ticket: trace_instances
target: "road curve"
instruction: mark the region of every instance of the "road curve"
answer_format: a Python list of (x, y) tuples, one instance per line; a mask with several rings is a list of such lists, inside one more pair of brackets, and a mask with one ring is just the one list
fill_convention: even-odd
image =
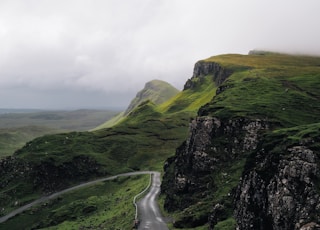
[(0, 217), (0, 223), (2, 223), (15, 216), (32, 207), (33, 206), (41, 203), (55, 198), (63, 194), (71, 191), (77, 189), (100, 182), (106, 181), (108, 180), (112, 180), (119, 177), (128, 176), (138, 175), (147, 174), (155, 174), (155, 175), (159, 174), (158, 172), (150, 171), (140, 171), (136, 172), (132, 172), (120, 174), (113, 176), (103, 178), (80, 184), (76, 186), (72, 187), (66, 189), (38, 199), (15, 210), (4, 216)]
[(160, 173), (158, 172), (153, 172), (152, 175), (152, 183), (149, 192), (137, 203), (138, 209), (138, 217), (140, 221), (140, 224), (138, 229), (145, 230), (149, 229), (150, 230), (168, 230), (168, 228), (162, 217), (159, 207), (156, 201), (156, 199), (160, 192), (160, 184), (161, 186)]

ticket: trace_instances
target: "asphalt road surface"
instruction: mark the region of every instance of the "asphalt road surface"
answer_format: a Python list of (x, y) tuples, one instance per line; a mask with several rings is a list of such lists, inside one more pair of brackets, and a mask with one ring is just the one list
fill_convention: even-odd
[(160, 192), (160, 184), (161, 186), (160, 173), (158, 172), (153, 172), (152, 175), (153, 173), (152, 183), (149, 192), (137, 203), (138, 209), (138, 218), (140, 222), (138, 229), (143, 230), (168, 230), (168, 228), (162, 217), (159, 207), (156, 201), (156, 199)]
[[(156, 185), (158, 188), (157, 194), (159, 192), (160, 180), (160, 175), (158, 172), (150, 171), (141, 171), (137, 172), (133, 172), (120, 174), (114, 176), (103, 178), (88, 182), (69, 188), (41, 198), (19, 208), (15, 210), (4, 216), (0, 217), (0, 223), (2, 223), (9, 219), (26, 210), (36, 205), (41, 203), (55, 198), (61, 195), (70, 191), (90, 185), (94, 184), (95, 183), (110, 180), (112, 180), (118, 177), (127, 176), (137, 175), (146, 174), (154, 174), (154, 183), (152, 184), (152, 188), (154, 187), (153, 184), (157, 181), (158, 181)], [(158, 229), (169, 229), (167, 228), (150, 228), (155, 230)], [(151, 206), (154, 207), (155, 204)], [(153, 220), (151, 219), (151, 221), (155, 221)]]

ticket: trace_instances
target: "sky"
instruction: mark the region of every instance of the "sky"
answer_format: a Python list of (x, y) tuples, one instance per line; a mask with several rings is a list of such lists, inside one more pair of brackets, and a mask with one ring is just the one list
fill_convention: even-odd
[(74, 109), (85, 108), (125, 108), (136, 94), (149, 81), (155, 79), (165, 80), (180, 90), (192, 74), (195, 62), (216, 55), (228, 53), (246, 54), (251, 50), (256, 49), (292, 53), (320, 55), (320, 32), (319, 28), (320, 16), (320, 0), (144, 0), (0, 0), (0, 108)]

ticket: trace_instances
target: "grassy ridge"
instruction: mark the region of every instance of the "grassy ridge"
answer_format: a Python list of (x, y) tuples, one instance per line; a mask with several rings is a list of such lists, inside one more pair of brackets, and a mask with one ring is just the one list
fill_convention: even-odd
[[(166, 159), (174, 154), (176, 149), (186, 137), (189, 124), (190, 118), (196, 114), (196, 107), (193, 112), (190, 109), (172, 112), (162, 111), (159, 106), (149, 101), (145, 101), (130, 113), (127, 118), (117, 125), (111, 128), (103, 129), (92, 132), (77, 132), (48, 135), (34, 139), (26, 144), (23, 148), (16, 152), (15, 157), (22, 162), (28, 162), (34, 168), (39, 170), (26, 178), (20, 176), (13, 180), (10, 173), (1, 177), (2, 181), (9, 181), (4, 190), (1, 190), (0, 202), (7, 212), (15, 208), (14, 203), (17, 201), (22, 204), (34, 199), (41, 194), (41, 187), (34, 187), (34, 178), (45, 178), (43, 183), (50, 183), (68, 186), (99, 176), (115, 174), (128, 171), (149, 169), (162, 171), (163, 165)], [(78, 161), (74, 165), (75, 159), (81, 159), (85, 156), (92, 164), (93, 169)], [(168, 107), (176, 107), (180, 106), (180, 100), (172, 100)], [(50, 167), (51, 173), (46, 176), (44, 169)], [(19, 190), (18, 194), (16, 190), (18, 184), (20, 188), (28, 188)], [(197, 99), (202, 100), (201, 94), (198, 94)], [(194, 98), (190, 97), (188, 102), (192, 103)], [(214, 94), (214, 89), (210, 92)], [(208, 98), (207, 93), (204, 97)]]
[[(276, 122), (285, 127), (317, 122), (319, 120), (317, 115), (320, 111), (320, 58), (315, 57), (295, 56), (276, 54), (269, 54), (265, 55), (224, 55), (210, 58), (205, 61), (216, 61), (229, 68), (232, 68), (235, 72), (221, 87), (227, 89), (215, 97), (213, 101), (204, 108), (203, 114), (210, 114), (228, 118), (238, 116), (258, 117)], [(240, 64), (249, 68), (236, 71)]]
[[(268, 53), (260, 55), (223, 55), (209, 58), (203, 61), (218, 63), (225, 68), (231, 69), (233, 73), (219, 88), (219, 92), (211, 102), (202, 107), (199, 111), (199, 116), (216, 116), (225, 121), (240, 117), (264, 120), (270, 122), (271, 131), (265, 135), (262, 143), (266, 142), (269, 148), (275, 152), (294, 144), (308, 139), (319, 140), (320, 131), (319, 127), (320, 101), (320, 57), (296, 56)], [(215, 225), (215, 229), (234, 229), (235, 222), (233, 215), (232, 197), (228, 196), (237, 185), (245, 164), (249, 159), (251, 153), (245, 153), (232, 162), (226, 162), (219, 166), (218, 170), (210, 175), (212, 177), (207, 181), (214, 181), (214, 187), (210, 188), (210, 195), (204, 198), (192, 197), (196, 204), (173, 214), (177, 221), (188, 223), (188, 219), (195, 222), (201, 219), (201, 215), (212, 212), (212, 207), (205, 204), (222, 204), (226, 210), (218, 215), (222, 220)], [(318, 151), (319, 143), (314, 143), (312, 147)]]
[(157, 105), (161, 104), (176, 95), (180, 91), (168, 83), (160, 80), (153, 80), (151, 81), (146, 83), (144, 89), (143, 89), (137, 93), (136, 97), (131, 101), (127, 109), (123, 112), (119, 114), (115, 117), (114, 118), (109, 120), (95, 128), (92, 130), (96, 130), (104, 128), (108, 128), (113, 126), (121, 122), (126, 119), (127, 116), (137, 108), (140, 104), (146, 102), (144, 101), (149, 101)]
[[(194, 113), (203, 105), (209, 102), (213, 97), (215, 95), (216, 87), (212, 79), (212, 76), (206, 76), (201, 79), (201, 81), (192, 89), (185, 90), (158, 106), (157, 108), (159, 112), (164, 113), (187, 112)], [(199, 81), (196, 77), (193, 81)]]

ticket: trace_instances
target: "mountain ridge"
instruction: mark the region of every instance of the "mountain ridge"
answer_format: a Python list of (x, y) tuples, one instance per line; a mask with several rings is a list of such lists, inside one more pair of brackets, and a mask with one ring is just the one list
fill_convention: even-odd
[[(158, 105), (149, 100), (143, 102), (130, 112), (126, 118), (113, 127), (90, 132), (78, 132), (47, 136), (33, 140), (9, 159), (2, 160), (0, 187), (2, 194), (0, 202), (5, 208), (10, 208), (10, 202), (18, 201), (22, 203), (32, 199), (36, 193), (50, 192), (81, 180), (127, 171), (151, 169), (159, 170), (164, 166), (164, 173), (161, 196), (165, 208), (174, 221), (171, 228), (214, 229), (291, 229), (313, 226), (314, 230), (319, 224), (320, 209), (319, 204), (319, 134), (320, 58), (273, 53), (244, 55), (234, 54), (219, 55), (196, 62), (193, 74), (186, 85), (185, 89), (166, 101)], [(69, 221), (81, 221), (73, 216), (68, 216), (63, 219)], [(290, 171), (286, 165), (291, 165), (294, 171)]]
[[(320, 107), (319, 95), (320, 71), (320, 57), (298, 56), (274, 53), (251, 55), (230, 54), (215, 56), (198, 62), (208, 74), (215, 75), (214, 69), (207, 66), (219, 65), (232, 73), (217, 89), (216, 94), (211, 101), (199, 109), (198, 116), (191, 121), (188, 137), (177, 150), (175, 155), (165, 162), (162, 192), (165, 196), (164, 208), (175, 215), (174, 228), (193, 228), (206, 225), (210, 229), (294, 229), (309, 226), (316, 230), (319, 225), (320, 208), (315, 204), (319, 202), (319, 162), (318, 158), (320, 150), (318, 145), (320, 134), (318, 127)], [(288, 165), (294, 168), (295, 173), (288, 172)], [(287, 183), (281, 186), (281, 181), (289, 181), (294, 184)], [(305, 186), (309, 186), (305, 192), (300, 190)], [(272, 132), (282, 133), (276, 136)], [(269, 136), (276, 137), (273, 141)], [(272, 143), (267, 146), (264, 142)], [(311, 204), (308, 200), (316, 202)]]
[(92, 130), (97, 130), (103, 128), (108, 128), (113, 126), (121, 122), (122, 121), (133, 111), (142, 103), (149, 100), (150, 101), (156, 105), (160, 104), (168, 100), (174, 96), (180, 91), (168, 83), (164, 81), (155, 79), (146, 83), (143, 89), (138, 92), (135, 97), (131, 101), (126, 110), (120, 113), (116, 116), (95, 128)]

